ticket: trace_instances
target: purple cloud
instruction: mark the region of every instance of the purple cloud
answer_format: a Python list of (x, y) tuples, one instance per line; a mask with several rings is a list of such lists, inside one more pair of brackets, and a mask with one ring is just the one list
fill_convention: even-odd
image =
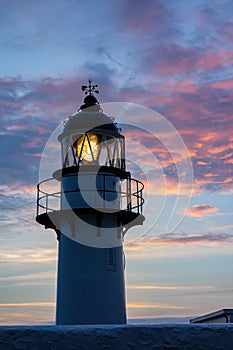
[(192, 234), (176, 233), (162, 234), (156, 235), (156, 238), (152, 238), (146, 237), (139, 241), (126, 246), (126, 249), (131, 250), (135, 249), (139, 249), (144, 246), (170, 244), (175, 245), (173, 244), (183, 245), (187, 244), (189, 245), (200, 244), (198, 245), (209, 243), (228, 243), (226, 242), (233, 243), (233, 236), (231, 233), (217, 232), (219, 233), (211, 232), (202, 232), (204, 233)]

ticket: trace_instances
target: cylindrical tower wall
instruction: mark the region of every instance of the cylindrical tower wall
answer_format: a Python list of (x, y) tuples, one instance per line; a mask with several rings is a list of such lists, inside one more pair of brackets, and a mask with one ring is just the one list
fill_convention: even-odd
[(61, 233), (59, 245), (58, 268), (57, 295), (57, 301), (56, 320), (57, 324), (65, 324), (69, 325), (80, 324), (126, 324), (125, 296), (123, 250), (122, 246), (111, 248), (95, 248), (83, 245), (69, 238), (65, 235)]
[(62, 177), (62, 196), (61, 209), (65, 209), (92, 208), (102, 210), (107, 209), (111, 209), (115, 211), (120, 210), (121, 200), (121, 192), (120, 179), (117, 175), (101, 171), (97, 173), (89, 171), (83, 172), (75, 172)]
[[(57, 324), (100, 324), (117, 323), (122, 324), (126, 323), (123, 255), (122, 240), (122, 229), (116, 214), (120, 209), (120, 176), (106, 172), (84, 172), (70, 172), (62, 177), (62, 193), (61, 210), (71, 209), (67, 217), (63, 217), (60, 227), (61, 234), (59, 244), (58, 271), (57, 296), (57, 313), (56, 320)], [(95, 210), (88, 213), (88, 209)]]

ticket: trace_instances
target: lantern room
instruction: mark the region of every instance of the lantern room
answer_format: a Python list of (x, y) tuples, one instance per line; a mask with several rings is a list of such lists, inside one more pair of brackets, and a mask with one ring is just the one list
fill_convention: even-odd
[(62, 147), (62, 161), (63, 169), (72, 166), (91, 165), (108, 166), (120, 169), (125, 170), (125, 139), (123, 135), (121, 135), (116, 123), (114, 122), (114, 118), (104, 114), (97, 100), (94, 96), (90, 95), (84, 99), (84, 103), (77, 112), (67, 119), (64, 124), (64, 131), (59, 137)]

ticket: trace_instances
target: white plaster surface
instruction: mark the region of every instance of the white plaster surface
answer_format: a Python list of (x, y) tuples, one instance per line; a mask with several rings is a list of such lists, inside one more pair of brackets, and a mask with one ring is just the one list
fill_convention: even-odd
[(160, 350), (233, 350), (233, 324), (217, 325), (210, 325), (206, 324), (198, 325), (182, 325), (151, 325), (113, 326), (109, 325), (99, 326), (30, 326), (0, 327), (0, 350), (96, 350), (141, 350), (145, 349)]

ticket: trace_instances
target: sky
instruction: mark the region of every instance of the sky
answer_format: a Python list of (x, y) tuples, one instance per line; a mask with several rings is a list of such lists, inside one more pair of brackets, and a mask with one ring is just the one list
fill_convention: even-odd
[[(122, 125), (122, 132), (128, 141), (128, 169), (131, 170), (130, 160), (140, 165), (138, 169), (132, 166), (132, 174), (146, 182), (146, 224), (132, 231), (140, 238), (125, 246), (126, 262), (126, 289), (128, 318), (142, 318), (193, 317), (220, 309), (233, 307), (232, 249), (233, 241), (233, 146), (232, 128), (233, 124), (233, 43), (232, 0), (193, 0), (189, 1), (147, 0), (98, 0), (70, 0), (12, 1), (0, 0), (0, 70), (1, 166), (0, 189), (1, 202), (0, 269), (0, 325), (53, 323), (55, 318), (57, 255), (57, 243), (55, 233), (51, 230), (46, 230), (35, 222), (36, 204), (36, 185), (39, 180), (40, 159), (48, 138), (66, 117), (75, 112), (82, 103), (83, 97), (80, 86), (87, 83), (89, 77), (100, 87), (99, 101), (108, 107), (108, 103), (116, 102), (136, 104), (160, 113), (174, 128), (184, 141), (193, 170), (193, 194), (189, 203), (191, 182), (178, 176), (177, 167), (182, 158), (176, 147), (176, 140), (172, 143), (168, 153), (169, 135), (162, 143), (158, 141), (161, 132), (146, 114), (136, 113), (131, 127), (124, 126), (125, 120), (117, 119), (117, 108), (114, 116)], [(187, 208), (185, 218), (169, 232), (166, 225), (178, 198), (183, 200)], [(175, 216), (183, 217), (185, 207), (176, 208)], [(182, 184), (182, 192), (178, 191), (178, 182)], [(166, 193), (166, 206), (162, 207), (162, 203)], [(173, 150), (177, 158), (170, 157)], [(158, 210), (161, 206), (162, 211), (159, 217)]]

